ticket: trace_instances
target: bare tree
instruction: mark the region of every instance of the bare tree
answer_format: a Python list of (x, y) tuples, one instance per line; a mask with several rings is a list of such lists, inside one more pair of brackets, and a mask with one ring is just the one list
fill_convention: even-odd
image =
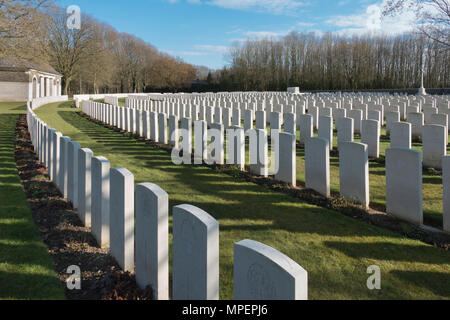
[(95, 21), (87, 16), (83, 16), (80, 29), (69, 29), (66, 24), (68, 17), (67, 13), (63, 10), (58, 10), (50, 15), (49, 20), (45, 30), (45, 35), (42, 48), (44, 53), (48, 56), (49, 62), (55, 69), (63, 75), (63, 82), (64, 94), (67, 94), (70, 83), (79, 71), (78, 66), (100, 51), (97, 44), (100, 40), (96, 38), (95, 25)]
[(417, 30), (424, 35), (448, 49), (450, 48), (450, 0), (388, 0), (383, 10), (383, 16), (394, 16), (406, 10), (414, 10), (418, 19)]
[(8, 55), (15, 56), (21, 56), (26, 58), (30, 58), (32, 52), (36, 52), (34, 46), (38, 43), (42, 33), (42, 26), (46, 19), (45, 11), (53, 5), (53, 0), (0, 0), (0, 57)]
[(245, 90), (284, 91), (289, 86), (298, 86), (306, 90), (347, 90), (405, 88), (416, 88), (420, 83), (421, 67), (424, 62), (425, 80), (428, 87), (440, 88), (450, 86), (450, 50), (442, 50), (442, 46), (422, 35), (414, 34), (405, 34), (394, 37), (366, 35), (356, 36), (349, 38), (330, 33), (319, 36), (309, 33), (291, 34), (282, 39), (273, 39), (251, 40), (233, 46), (229, 51), (230, 67), (217, 71), (214, 75), (218, 90)]

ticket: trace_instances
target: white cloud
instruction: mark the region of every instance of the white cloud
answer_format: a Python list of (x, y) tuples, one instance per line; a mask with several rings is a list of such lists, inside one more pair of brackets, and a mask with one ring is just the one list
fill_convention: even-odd
[(243, 34), (246, 36), (252, 38), (262, 38), (281, 37), (286, 35), (291, 31), (247, 31)]
[(338, 2), (339, 7), (340, 6), (344, 6), (347, 5), (350, 1), (351, 0), (342, 0)]
[(383, 17), (382, 14), (383, 7), (387, 1), (385, 0), (378, 3), (367, 6), (365, 11), (359, 14), (345, 15), (340, 15), (334, 16), (324, 22), (339, 28), (335, 31), (339, 34), (344, 35), (359, 35), (367, 33), (378, 34), (398, 35), (412, 30), (416, 19), (415, 13), (411, 10), (407, 10), (394, 17)]
[(315, 23), (307, 22), (298, 22), (296, 25), (300, 27), (311, 27), (315, 25)]
[(228, 52), (228, 46), (212, 45), (197, 45), (193, 46), (193, 50), (184, 51), (162, 50), (170, 55), (175, 56), (187, 56), (191, 57), (202, 56), (214, 56), (219, 54), (223, 54)]
[[(296, 10), (308, 4), (302, 0), (186, 0), (186, 2), (196, 4), (204, 4), (216, 6), (228, 9), (263, 12), (275, 14), (279, 14), (294, 15)], [(171, 3), (175, 3), (181, 0), (165, 0)]]
[(225, 53), (227, 52), (229, 47), (220, 45), (196, 45), (195, 44), (194, 49), (207, 53)]
[(197, 56), (205, 56), (209, 54), (207, 52), (193, 51), (182, 51), (164, 50), (160, 50), (172, 56), (179, 57), (188, 56), (192, 57)]

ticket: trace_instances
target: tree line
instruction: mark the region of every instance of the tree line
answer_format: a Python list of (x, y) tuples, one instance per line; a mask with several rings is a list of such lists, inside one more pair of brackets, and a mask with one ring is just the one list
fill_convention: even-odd
[(256, 39), (236, 44), (231, 48), (228, 58), (231, 65), (211, 75), (211, 86), (221, 90), (270, 91), (282, 91), (291, 86), (298, 86), (304, 90), (351, 90), (374, 89), (415, 88), (420, 87), (422, 64), (424, 65), (424, 85), (429, 88), (437, 88), (450, 87), (450, 50), (444, 48), (436, 42), (417, 34), (406, 34), (394, 37), (377, 35), (368, 35), (347, 37), (329, 33), (323, 34), (292, 32), (281, 39)]
[(172, 57), (140, 39), (127, 33), (120, 33), (109, 25), (101, 22), (85, 14), (81, 15), (80, 29), (68, 28), (67, 22), (71, 15), (67, 13), (65, 9), (55, 6), (53, 0), (0, 0), (0, 57), (10, 55), (51, 65), (57, 71), (63, 75), (63, 94), (84, 93), (149, 92), (154, 91), (177, 91), (189, 88), (192, 80), (196, 79), (196, 68), (180, 59)]
[[(416, 88), (420, 85), (422, 65), (424, 66), (425, 86), (429, 88), (450, 88), (450, 19), (448, 0), (415, 0), (419, 9), (421, 3), (430, 3), (443, 8), (434, 18), (419, 12), (421, 19), (432, 21), (416, 33), (405, 34), (394, 37), (385, 35), (342, 36), (332, 33), (321, 34), (292, 32), (283, 38), (251, 39), (232, 45), (227, 56), (229, 65), (219, 70), (211, 70), (186, 63), (182, 60), (168, 55), (133, 35), (119, 32), (112, 27), (82, 13), (80, 30), (67, 28), (68, 15), (65, 9), (55, 6), (53, 0), (0, 0), (0, 57), (10, 55), (49, 64), (63, 75), (63, 94), (86, 93), (207, 91), (285, 91), (287, 87), (298, 86), (303, 90), (346, 90)], [(394, 14), (402, 8), (403, 0), (389, 0), (386, 12)]]

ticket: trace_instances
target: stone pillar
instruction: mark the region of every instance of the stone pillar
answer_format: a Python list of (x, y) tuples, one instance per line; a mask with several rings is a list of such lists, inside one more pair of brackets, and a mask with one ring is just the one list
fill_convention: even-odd
[(42, 77), (40, 79), (40, 89), (41, 89), (40, 93), (41, 91), (40, 96), (41, 98), (46, 96), (45, 93), (45, 79), (46, 78)]

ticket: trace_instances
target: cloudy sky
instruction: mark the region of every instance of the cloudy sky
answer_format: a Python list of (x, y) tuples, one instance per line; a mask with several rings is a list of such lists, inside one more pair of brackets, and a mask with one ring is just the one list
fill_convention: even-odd
[(248, 38), (279, 37), (293, 31), (313, 31), (319, 33), (331, 31), (343, 34), (384, 33), (394, 35), (410, 30), (415, 17), (413, 13), (407, 12), (396, 18), (381, 18), (381, 9), (385, 0), (219, 0), (57, 0), (61, 6), (78, 5), (82, 11), (113, 26), (120, 32), (126, 32), (139, 37), (171, 55), (178, 56), (190, 63), (207, 66), (211, 68), (220, 68), (227, 64), (226, 52), (228, 47), (236, 41), (243, 41)]

